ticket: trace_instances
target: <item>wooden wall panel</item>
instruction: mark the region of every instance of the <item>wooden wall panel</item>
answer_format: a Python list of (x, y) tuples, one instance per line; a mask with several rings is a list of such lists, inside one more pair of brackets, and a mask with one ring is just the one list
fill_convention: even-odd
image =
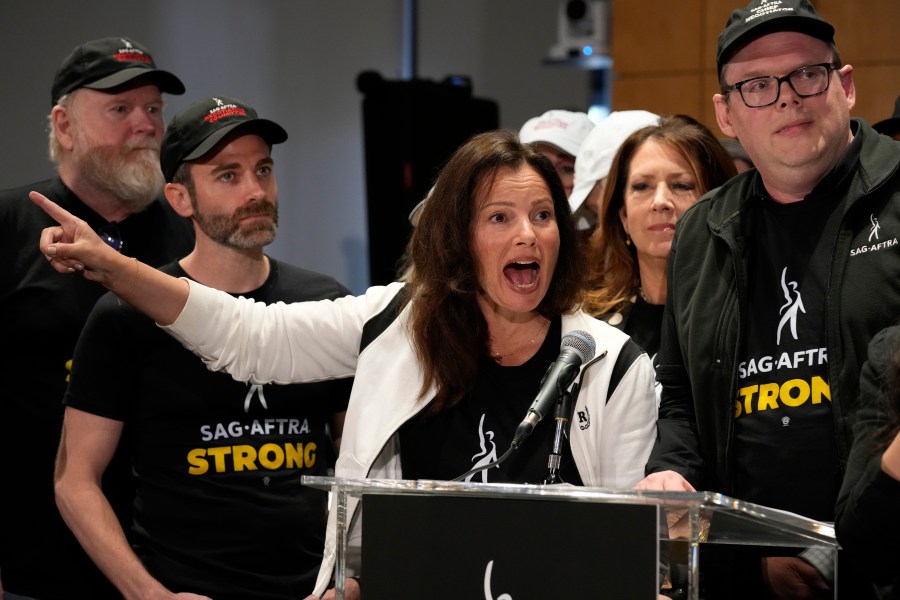
[[(705, 0), (684, 0), (675, 4), (668, 0), (612, 0), (612, 12), (611, 53), (618, 71), (630, 74), (643, 73), (649, 76), (666, 76), (672, 72), (696, 71), (702, 67), (703, 37), (697, 26), (697, 15)], [(620, 23), (624, 28), (617, 28), (616, 23)]]
[(616, 110), (628, 110), (641, 109), (660, 114), (684, 113), (699, 119), (702, 105), (706, 100), (702, 95), (703, 82), (697, 74), (688, 75), (654, 76), (647, 77), (639, 76), (623, 77), (614, 81), (612, 102)]
[(854, 66), (854, 78), (857, 94), (857, 101), (852, 114), (873, 123), (889, 116), (893, 109), (895, 99), (900, 93), (900, 5), (897, 0), (857, 0), (850, 2), (844, 0), (814, 0), (814, 5), (823, 17), (836, 27), (835, 40), (844, 62)]
[[(896, 0), (855, 0), (851, 2), (844, 0), (813, 0), (815, 7), (824, 18), (834, 25), (836, 30), (835, 41), (844, 59), (852, 64), (863, 61), (900, 63), (900, 42), (897, 37), (900, 32), (900, 3)], [(900, 81), (895, 81), (896, 87), (900, 87)]]
[(871, 124), (890, 116), (894, 107), (894, 101), (900, 93), (900, 60), (896, 64), (888, 65), (874, 65), (860, 66), (852, 61), (854, 68), (853, 75), (857, 97), (856, 105), (850, 114), (863, 118)]
[[(731, 11), (742, 4), (733, 0), (687, 0), (675, 4), (658, 0), (611, 0), (611, 54), (613, 61), (612, 110), (643, 108), (656, 112), (684, 112), (698, 118), (717, 135), (721, 134), (715, 121), (711, 97), (718, 89), (715, 68), (716, 40)], [(900, 3), (896, 0), (812, 0), (824, 19), (835, 25), (837, 43), (845, 62), (853, 65), (858, 99), (852, 114), (872, 123), (890, 115), (895, 99), (900, 93)]]

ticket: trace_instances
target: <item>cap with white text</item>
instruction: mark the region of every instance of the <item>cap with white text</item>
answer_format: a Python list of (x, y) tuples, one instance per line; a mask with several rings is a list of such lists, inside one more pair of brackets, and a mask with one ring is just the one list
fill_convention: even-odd
[(175, 115), (169, 124), (163, 137), (160, 152), (161, 168), (167, 182), (171, 181), (181, 163), (201, 159), (230, 133), (239, 128), (247, 133), (259, 135), (270, 145), (284, 142), (288, 138), (286, 131), (279, 125), (271, 120), (259, 118), (256, 111), (248, 105), (238, 100), (223, 96), (206, 98), (195, 102)]
[(808, 0), (753, 0), (743, 8), (734, 10), (729, 17), (723, 30), (718, 37), (716, 60), (719, 71), (740, 49), (759, 37), (772, 33), (786, 31), (802, 33), (829, 43), (833, 43), (834, 27), (819, 16)]

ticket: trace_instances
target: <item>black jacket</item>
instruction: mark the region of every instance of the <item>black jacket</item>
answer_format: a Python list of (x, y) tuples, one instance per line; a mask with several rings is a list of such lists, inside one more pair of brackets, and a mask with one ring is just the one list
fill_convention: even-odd
[(886, 428), (898, 425), (889, 416), (889, 403), (894, 403), (893, 411), (900, 410), (900, 398), (886, 398), (883, 380), (895, 355), (900, 349), (900, 326), (895, 325), (878, 334), (870, 343), (868, 361), (863, 368), (860, 383), (860, 404), (849, 461), (836, 507), (836, 533), (845, 553), (856, 559), (874, 581), (887, 585), (893, 582), (893, 595), (887, 597), (900, 599), (900, 515), (897, 510), (900, 505), (900, 482), (881, 471), (881, 459)]
[[(670, 469), (680, 473), (697, 488), (729, 494), (732, 486), (732, 440), (734, 403), (737, 396), (737, 361), (743, 338), (747, 307), (747, 257), (753, 229), (750, 207), (756, 170), (750, 170), (727, 182), (698, 201), (680, 219), (670, 255), (668, 290), (657, 378), (663, 386), (656, 444), (647, 467), (647, 474)], [(876, 333), (896, 320), (900, 302), (900, 143), (878, 134), (863, 122), (853, 119), (856, 135), (861, 137), (861, 154), (847, 193), (837, 208), (843, 214), (832, 257), (826, 302), (829, 378), (838, 447), (843, 467), (849, 451), (852, 421), (856, 407), (860, 368), (865, 359), (867, 344)], [(880, 232), (878, 240), (869, 241), (872, 214), (879, 220)]]
[[(680, 218), (669, 261), (668, 289), (657, 377), (663, 387), (659, 411), (658, 437), (646, 470), (647, 474), (671, 469), (681, 474), (696, 488), (733, 495), (733, 444), (734, 410), (738, 387), (737, 364), (745, 339), (748, 305), (748, 258), (753, 240), (754, 191), (760, 183), (755, 169), (739, 175), (702, 198)], [(854, 118), (850, 123), (860, 147), (858, 162), (851, 170), (848, 191), (836, 206), (841, 221), (834, 243), (825, 303), (828, 367), (836, 445), (842, 470), (846, 468), (858, 398), (859, 376), (869, 342), (875, 334), (897, 320), (900, 304), (900, 143), (878, 134), (863, 122)], [(879, 225), (877, 238), (873, 233), (873, 217)]]

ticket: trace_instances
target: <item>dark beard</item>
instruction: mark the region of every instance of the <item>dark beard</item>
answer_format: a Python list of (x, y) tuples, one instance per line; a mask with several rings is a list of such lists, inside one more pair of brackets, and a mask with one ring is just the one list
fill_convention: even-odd
[[(200, 228), (211, 240), (230, 247), (245, 249), (257, 248), (270, 244), (275, 238), (277, 232), (278, 214), (277, 206), (265, 199), (242, 207), (230, 215), (220, 214), (204, 214), (197, 209), (196, 201), (194, 204), (194, 218)], [(240, 221), (249, 215), (267, 215), (272, 218), (270, 222), (258, 221), (248, 225), (241, 226)]]

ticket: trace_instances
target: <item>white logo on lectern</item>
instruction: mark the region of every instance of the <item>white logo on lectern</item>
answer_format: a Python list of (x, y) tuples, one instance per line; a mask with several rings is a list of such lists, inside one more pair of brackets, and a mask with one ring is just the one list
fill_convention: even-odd
[(484, 588), (485, 600), (513, 600), (509, 594), (502, 594), (495, 599), (492, 594), (491, 587), (491, 576), (493, 564), (493, 560), (488, 562), (485, 573), (484, 582)]

